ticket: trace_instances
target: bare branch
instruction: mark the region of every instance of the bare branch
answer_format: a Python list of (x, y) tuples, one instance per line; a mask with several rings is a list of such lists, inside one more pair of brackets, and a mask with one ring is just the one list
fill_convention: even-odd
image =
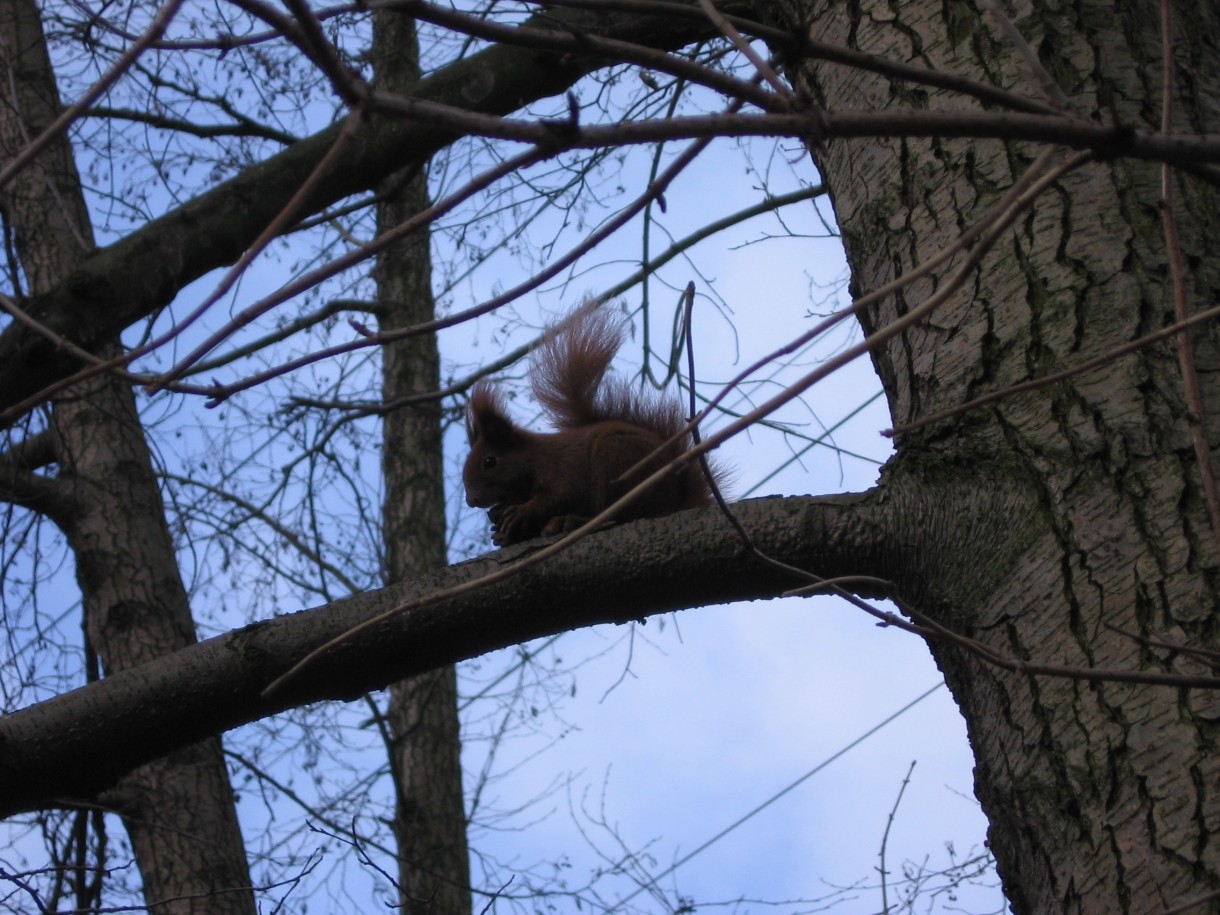
[(84, 117), (122, 120), (144, 124), (157, 129), (187, 134), (202, 138), (210, 138), (230, 136), (253, 137), (275, 141), (287, 145), (297, 141), (297, 137), (246, 118), (240, 118), (235, 123), (206, 125), (183, 119), (126, 108), (95, 105), (84, 113)]

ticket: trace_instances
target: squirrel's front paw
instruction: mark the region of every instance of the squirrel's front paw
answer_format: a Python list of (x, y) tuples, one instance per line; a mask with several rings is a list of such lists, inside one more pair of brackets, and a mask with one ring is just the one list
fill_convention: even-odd
[(528, 539), (536, 534), (532, 513), (520, 505), (495, 505), (488, 513), (493, 525), (492, 542), (498, 546), (506, 546)]

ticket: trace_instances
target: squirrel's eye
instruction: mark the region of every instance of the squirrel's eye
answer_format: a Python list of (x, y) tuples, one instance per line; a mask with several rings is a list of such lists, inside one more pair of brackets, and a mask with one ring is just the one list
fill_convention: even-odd
[(483, 459), (483, 469), (488, 470), (493, 469), (497, 463), (497, 459), (493, 454), (488, 456)]

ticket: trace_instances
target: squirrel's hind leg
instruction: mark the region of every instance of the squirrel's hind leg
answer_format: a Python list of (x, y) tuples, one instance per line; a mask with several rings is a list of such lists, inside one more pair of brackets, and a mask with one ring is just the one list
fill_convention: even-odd
[(571, 514), (553, 516), (544, 526), (542, 532), (542, 536), (550, 536), (569, 532), (578, 529), (590, 520), (590, 516), (584, 516)]

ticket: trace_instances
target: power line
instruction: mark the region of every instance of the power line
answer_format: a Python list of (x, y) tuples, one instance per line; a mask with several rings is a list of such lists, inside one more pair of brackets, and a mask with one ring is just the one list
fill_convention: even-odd
[[(938, 690), (944, 687), (945, 683), (941, 681), (862, 734), (783, 788), (743, 815), (664, 870), (650, 878), (653, 884), (667, 876), (790, 792), (810, 778), (903, 715)], [(620, 900), (617, 905), (625, 904), (649, 887), (642, 883), (631, 893)]]

